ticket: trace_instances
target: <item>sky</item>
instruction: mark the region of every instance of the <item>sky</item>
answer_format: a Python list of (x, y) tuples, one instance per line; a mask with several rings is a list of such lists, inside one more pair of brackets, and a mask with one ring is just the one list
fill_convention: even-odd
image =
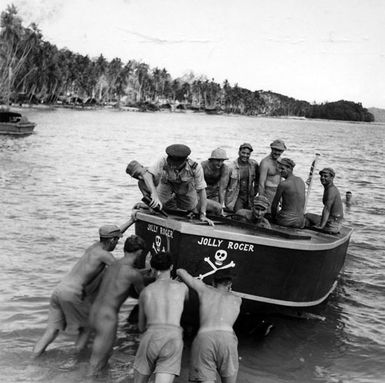
[(204, 75), (220, 83), (227, 79), (231, 84), (254, 90), (269, 90), (309, 102), (330, 102), (342, 99), (362, 103), (364, 107), (376, 107), (385, 108), (385, 0), (163, 0), (0, 0), (0, 11), (12, 2), (17, 8), (25, 26), (36, 21), (44, 39), (58, 46), (93, 58), (102, 54), (109, 60), (119, 56), (124, 63), (132, 59), (144, 62), (153, 67), (167, 68), (173, 79), (191, 71), (197, 75)]

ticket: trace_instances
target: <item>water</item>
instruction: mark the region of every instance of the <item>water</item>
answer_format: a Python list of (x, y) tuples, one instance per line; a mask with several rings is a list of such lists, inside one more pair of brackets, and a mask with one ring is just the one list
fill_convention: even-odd
[[(282, 138), (289, 150), (284, 154), (296, 161), (295, 174), (307, 178), (310, 165), (316, 152), (322, 154), (317, 167), (333, 166), (337, 172), (335, 182), (343, 196), (348, 189), (352, 191), (356, 204), (345, 211), (346, 220), (354, 229), (346, 264), (337, 289), (326, 303), (317, 309), (317, 314), (326, 319), (299, 319), (277, 316), (268, 319), (275, 325), (271, 334), (263, 339), (240, 335), (239, 351), (240, 359), (239, 382), (383, 382), (385, 373), (385, 281), (383, 274), (385, 264), (383, 231), (385, 208), (383, 152), (385, 132), (385, 125), (356, 124), (340, 122), (271, 119), (193, 114), (163, 113), (148, 114), (107, 110), (91, 111), (23, 109), (23, 113), (37, 123), (36, 134), (23, 138), (0, 137), (0, 199), (1, 203), (0, 230), (0, 368), (2, 382), (76, 382), (93, 381), (86, 377), (89, 351), (77, 357), (73, 352), (74, 333), (60, 335), (44, 356), (36, 360), (31, 358), (32, 347), (45, 328), (49, 295), (57, 283), (83, 252), (97, 237), (97, 228), (104, 223), (121, 224), (129, 218), (131, 207), (140, 197), (135, 182), (125, 174), (125, 166), (133, 158), (148, 165), (164, 152), (164, 148), (171, 143), (182, 142), (191, 146), (193, 159), (205, 160), (216, 146), (222, 146), (231, 158), (236, 158), (238, 146), (244, 142), (251, 142), (254, 148), (252, 157), (259, 161), (269, 153), (269, 144), (273, 139)], [(109, 369), (100, 381), (113, 383), (127, 381), (132, 375), (132, 363), (137, 343), (137, 335), (126, 329), (125, 320), (132, 306), (132, 301), (123, 305), (117, 342)], [(323, 189), (316, 176), (308, 209), (320, 213)], [(175, 382), (187, 382), (188, 348), (186, 346), (181, 377)], [(114, 253), (119, 258), (122, 254), (122, 240)]]

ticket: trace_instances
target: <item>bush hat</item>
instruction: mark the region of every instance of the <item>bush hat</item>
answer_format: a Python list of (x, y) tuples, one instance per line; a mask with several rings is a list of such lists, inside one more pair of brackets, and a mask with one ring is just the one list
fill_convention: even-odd
[(228, 158), (225, 150), (221, 149), (222, 148), (218, 148), (214, 150), (213, 150), (210, 157), (208, 158), (211, 159), (224, 160), (228, 160)]
[(284, 151), (287, 149), (285, 144), (283, 140), (277, 139), (270, 144), (270, 147), (276, 149)]
[(116, 225), (104, 225), (99, 228), (99, 236), (102, 238), (107, 238), (122, 237), (123, 235), (121, 232), (120, 228)]
[(169, 156), (177, 158), (185, 158), (189, 156), (191, 152), (191, 149), (187, 146), (183, 144), (175, 144), (168, 146), (166, 149), (166, 154)]

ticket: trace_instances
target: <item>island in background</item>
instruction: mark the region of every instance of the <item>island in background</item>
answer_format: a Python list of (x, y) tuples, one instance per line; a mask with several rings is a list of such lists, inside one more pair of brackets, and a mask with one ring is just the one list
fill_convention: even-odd
[(45, 104), (78, 108), (104, 106), (123, 107), (129, 110), (150, 111), (166, 110), (175, 111), (201, 111), (210, 114), (228, 113), (241, 115), (324, 119), (373, 122), (378, 114), (370, 112), (359, 103), (343, 100), (318, 104), (296, 99), (272, 91), (252, 90), (232, 85), (226, 79), (222, 85), (203, 75), (197, 76), (191, 72), (174, 80), (165, 68), (151, 68), (148, 64), (134, 60), (123, 63), (119, 57), (109, 61), (101, 55), (92, 59), (64, 48), (60, 49), (44, 39), (36, 24), (32, 23), (29, 27), (24, 27), (14, 5), (10, 5), (1, 13), (0, 48), (0, 105)]

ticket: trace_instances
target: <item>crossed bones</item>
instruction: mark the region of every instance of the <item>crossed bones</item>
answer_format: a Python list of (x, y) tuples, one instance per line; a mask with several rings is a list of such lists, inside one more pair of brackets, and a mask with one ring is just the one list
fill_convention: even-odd
[(207, 276), (208, 276), (215, 273), (216, 271), (232, 267), (235, 267), (235, 263), (232, 261), (228, 264), (218, 268), (215, 264), (212, 263), (209, 257), (204, 258), (204, 260), (214, 269), (202, 275), (201, 273), (197, 278), (197, 279), (201, 280)]

